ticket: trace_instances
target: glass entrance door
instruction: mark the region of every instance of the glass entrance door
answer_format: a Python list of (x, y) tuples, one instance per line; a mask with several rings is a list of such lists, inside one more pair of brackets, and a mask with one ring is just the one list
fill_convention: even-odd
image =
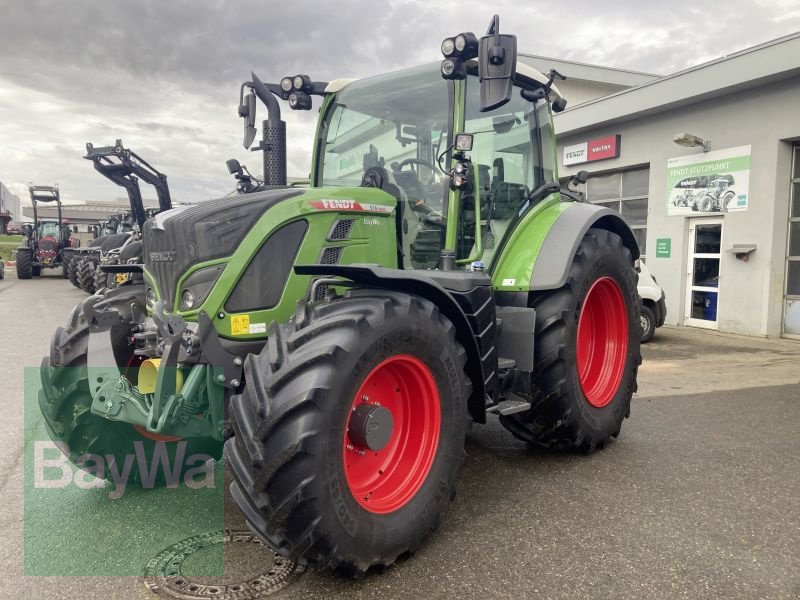
[(719, 288), (722, 245), (722, 235), (723, 223), (721, 219), (690, 219), (687, 277), (686, 325), (717, 329), (717, 313), (719, 302)]
[(800, 144), (795, 144), (793, 150), (791, 195), (789, 221), (789, 239), (786, 264), (786, 278), (784, 306), (783, 334), (795, 337), (800, 337)]

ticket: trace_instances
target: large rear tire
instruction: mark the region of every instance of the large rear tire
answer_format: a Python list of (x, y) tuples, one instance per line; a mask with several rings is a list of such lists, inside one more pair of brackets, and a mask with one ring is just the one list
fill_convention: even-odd
[[(470, 388), (464, 369), (466, 354), (455, 338), (454, 326), (427, 300), (398, 292), (363, 290), (349, 292), (346, 298), (310, 306), (301, 301), (295, 316), (287, 324), (270, 326), (268, 342), (261, 353), (246, 358), (244, 392), (231, 398), (230, 413), (234, 434), (225, 447), (235, 477), (231, 493), (254, 530), (280, 554), (318, 568), (330, 567), (354, 575), (391, 564), (400, 556), (413, 553), (438, 523), (440, 515), (454, 494), (456, 474), (464, 456), (466, 402)], [(368, 436), (386, 436), (376, 442)]]
[[(66, 328), (58, 327), (53, 337), (49, 356), (43, 358), (41, 365), (42, 388), (39, 394), (39, 403), (48, 433), (53, 441), (66, 445), (62, 450), (72, 463), (96, 476), (113, 481), (109, 457), (113, 457), (114, 467), (118, 474), (122, 473), (127, 461), (131, 463), (130, 475), (125, 484), (143, 487), (151, 487), (173, 482), (181, 482), (186, 470), (199, 467), (209, 458), (217, 459), (221, 456), (222, 444), (216, 440), (203, 438), (180, 439), (143, 432), (128, 423), (103, 419), (90, 411), (92, 399), (89, 389), (87, 362), (89, 331), (80, 303), (70, 313)], [(114, 308), (126, 316), (130, 316), (130, 305), (135, 302), (143, 312), (144, 289), (128, 288), (98, 303), (97, 308)], [(114, 343), (114, 357), (108, 357), (122, 367), (131, 364), (132, 349), (129, 343), (130, 324), (126, 323), (111, 330)], [(104, 458), (100, 462), (93, 460), (78, 463), (78, 459), (88, 455)], [(129, 371), (128, 377), (135, 383), (135, 373)], [(165, 469), (164, 460), (172, 471), (168, 474)], [(195, 460), (188, 461), (194, 455), (198, 455)]]
[(31, 279), (33, 276), (33, 258), (32, 251), (27, 248), (17, 249), (15, 258), (16, 262), (16, 271), (18, 279)]
[(556, 290), (530, 293), (529, 305), (535, 309), (534, 363), (532, 408), (528, 411), (500, 417), (500, 422), (517, 437), (530, 443), (554, 449), (574, 449), (586, 452), (605, 447), (611, 437), (618, 437), (623, 419), (629, 416), (631, 398), (636, 389), (637, 370), (641, 361), (640, 348), (641, 332), (637, 278), (631, 254), (617, 234), (594, 228), (589, 230), (579, 245), (565, 286)]
[(79, 283), (79, 287), (88, 294), (94, 294), (96, 290), (94, 276), (96, 268), (99, 262), (95, 257), (90, 255), (82, 258), (78, 264), (78, 273), (77, 278)]

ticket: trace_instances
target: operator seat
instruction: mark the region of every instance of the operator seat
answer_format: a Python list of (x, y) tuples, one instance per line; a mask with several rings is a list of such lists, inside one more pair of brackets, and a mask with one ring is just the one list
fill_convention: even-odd
[(408, 198), (404, 190), (399, 186), (391, 173), (385, 168), (378, 166), (373, 166), (366, 169), (362, 178), (361, 187), (373, 187), (378, 188), (393, 196), (397, 200), (396, 219), (397, 245), (402, 254), (402, 268), (413, 268), (411, 261), (411, 246), (415, 240), (420, 226), (420, 219), (413, 211), (409, 209)]

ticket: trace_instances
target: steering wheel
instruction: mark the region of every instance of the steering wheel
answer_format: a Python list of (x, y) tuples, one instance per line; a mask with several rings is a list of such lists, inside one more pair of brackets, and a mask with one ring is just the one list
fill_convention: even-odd
[[(393, 170), (400, 171), (407, 165), (412, 165), (416, 164), (428, 167), (434, 172), (438, 172), (438, 167), (431, 162), (424, 159), (414, 158), (408, 158), (400, 162), (398, 167)], [(415, 171), (413, 167), (411, 171)]]

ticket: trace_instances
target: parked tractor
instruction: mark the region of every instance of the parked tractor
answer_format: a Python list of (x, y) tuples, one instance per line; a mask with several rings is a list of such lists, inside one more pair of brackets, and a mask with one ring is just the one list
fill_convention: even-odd
[[(48, 269), (59, 268), (63, 266), (63, 253), (65, 249), (78, 246), (79, 240), (71, 238), (70, 228), (64, 221), (62, 217), (62, 206), (58, 186), (36, 186), (29, 184), (29, 190), (34, 216), (34, 223), (23, 225), (23, 233), (25, 238), (22, 246), (16, 250), (16, 270), (18, 279), (29, 279), (40, 276), (42, 269)], [(38, 210), (40, 202), (49, 203), (55, 203), (57, 208), (57, 221), (40, 219)], [(63, 278), (67, 276), (66, 270), (62, 269)]]
[[(565, 108), (554, 78), (517, 61), (517, 37), (501, 33), (495, 16), (485, 37), (462, 33), (442, 42), (443, 61), (359, 80), (316, 81), (303, 74), (264, 84), (255, 74), (240, 89), (240, 114), (245, 120), (245, 148), (254, 141), (257, 100), (267, 107), (267, 119), (262, 123), (263, 190), (169, 210), (148, 221), (143, 228), (143, 264), (115, 264), (112, 271), (142, 274), (144, 283), (133, 280), (84, 300), (55, 333), (50, 355), (43, 360), (40, 405), (50, 433), (73, 462), (89, 454), (108, 458), (92, 472), (110, 479), (124, 465), (133, 481), (151, 485), (154, 474), (139, 472), (138, 463), (169, 462), (173, 479), (226, 452), (235, 479), (230, 492), (253, 530), (278, 553), (311, 566), (359, 574), (414, 552), (437, 524), (455, 491), (458, 470), (465, 456), (465, 427), (495, 418), (517, 438), (546, 448), (587, 452), (606, 447), (629, 414), (641, 355), (635, 236), (617, 212), (562, 195), (557, 174), (552, 112)], [(280, 102), (295, 110), (311, 110), (313, 97), (322, 98), (309, 188), (286, 186), (286, 132)]]
[[(117, 140), (115, 145), (106, 147), (94, 147), (91, 143), (87, 144), (87, 154), (84, 158), (92, 161), (95, 169), (104, 176), (125, 189), (129, 199), (130, 212), (117, 215), (107, 226), (113, 232), (97, 238), (82, 252), (76, 264), (74, 277), (79, 287), (90, 294), (107, 287), (114, 287), (131, 279), (142, 279), (139, 274), (105, 272), (104, 266), (142, 262), (141, 229), (147, 219), (172, 207), (166, 176), (153, 167), (133, 151), (124, 147), (121, 140)], [(139, 185), (140, 179), (154, 186), (159, 204), (158, 209), (145, 209)]]

